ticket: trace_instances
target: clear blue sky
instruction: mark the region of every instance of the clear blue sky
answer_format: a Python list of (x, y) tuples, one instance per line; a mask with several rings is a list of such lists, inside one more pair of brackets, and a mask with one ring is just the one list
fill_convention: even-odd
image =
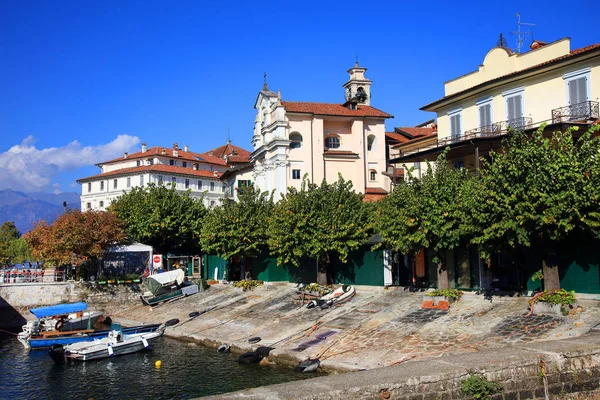
[(550, 42), (566, 36), (572, 37), (572, 49), (600, 42), (600, 32), (587, 14), (597, 7), (597, 2), (536, 1), (468, 2), (428, 1), (424, 2), (378, 1), (342, 2), (198, 1), (47, 1), (7, 0), (0, 2), (0, 189), (80, 191), (75, 179), (99, 172), (93, 164), (125, 150), (138, 148), (143, 140), (150, 146), (190, 145), (192, 151), (205, 151), (225, 143), (229, 129), (233, 143), (250, 150), (254, 116), (253, 105), (265, 73), (271, 90), (281, 89), (284, 101), (344, 102), (342, 84), (348, 80), (347, 69), (354, 65), (356, 54), (372, 82), (372, 105), (395, 116), (386, 127), (410, 126), (435, 117), (418, 109), (443, 95), (443, 82), (476, 69), (502, 32), (511, 48), (516, 48), (516, 12), (520, 10), (523, 22), (535, 23), (534, 38)]

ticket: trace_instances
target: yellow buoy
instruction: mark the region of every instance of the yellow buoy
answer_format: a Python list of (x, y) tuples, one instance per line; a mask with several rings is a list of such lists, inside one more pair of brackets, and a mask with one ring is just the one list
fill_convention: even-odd
[(158, 359), (155, 363), (155, 367), (158, 368), (160, 368), (162, 364), (163, 363), (159, 360)]

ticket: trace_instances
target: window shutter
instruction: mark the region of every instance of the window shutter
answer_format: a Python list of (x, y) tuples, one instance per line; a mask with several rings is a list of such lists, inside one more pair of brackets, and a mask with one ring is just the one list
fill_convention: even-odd
[(240, 180), (238, 180), (238, 186), (237, 184), (238, 188), (240, 188), (242, 187), (242, 181)]
[(586, 76), (576, 80), (577, 84), (577, 89), (578, 95), (577, 102), (580, 103), (586, 102), (588, 97), (587, 94), (587, 80)]
[(487, 104), (484, 108), (485, 112), (485, 125), (488, 126), (492, 124), (491, 115), (491, 104)]
[(520, 95), (514, 97), (515, 105), (515, 118), (522, 118), (522, 96)]
[(487, 125), (485, 115), (485, 106), (480, 106), (479, 109), (479, 113), (480, 127), (485, 127), (483, 126)]
[(452, 137), (459, 136), (460, 134), (460, 114), (455, 115), (451, 116), (450, 120), (451, 124), (451, 135)]

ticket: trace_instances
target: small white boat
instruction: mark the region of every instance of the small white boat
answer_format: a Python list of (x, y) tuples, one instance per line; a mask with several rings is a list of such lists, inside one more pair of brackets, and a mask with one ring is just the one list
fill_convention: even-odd
[(342, 303), (349, 300), (354, 296), (355, 292), (355, 288), (350, 285), (344, 285), (332, 292), (327, 294), (316, 300), (312, 300), (307, 304), (307, 308), (311, 309), (312, 308), (319, 307), (323, 309), (333, 306), (333, 305)]
[(71, 344), (66, 346), (56, 345), (49, 350), (50, 357), (58, 364), (62, 364), (69, 360), (80, 361), (84, 361), (105, 358), (137, 352), (150, 347), (151, 342), (163, 335), (164, 329), (153, 332), (145, 333), (124, 334), (119, 330), (112, 330), (107, 337), (89, 342), (82, 342)]

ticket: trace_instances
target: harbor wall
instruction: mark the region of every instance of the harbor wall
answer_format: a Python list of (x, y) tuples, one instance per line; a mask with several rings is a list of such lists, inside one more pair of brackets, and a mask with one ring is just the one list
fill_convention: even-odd
[(589, 393), (600, 389), (600, 334), (594, 334), (584, 338), (542, 342), (505, 348), (501, 351), (491, 350), (455, 355), (364, 371), (354, 372), (268, 386), (203, 398), (208, 399), (334, 399), (391, 399), (408, 400), (469, 399), (474, 397), (465, 395), (462, 391), (463, 381), (473, 374), (484, 375), (488, 380), (498, 382), (502, 388), (491, 396), (491, 400), (544, 399), (546, 392), (551, 398), (568, 393)]

